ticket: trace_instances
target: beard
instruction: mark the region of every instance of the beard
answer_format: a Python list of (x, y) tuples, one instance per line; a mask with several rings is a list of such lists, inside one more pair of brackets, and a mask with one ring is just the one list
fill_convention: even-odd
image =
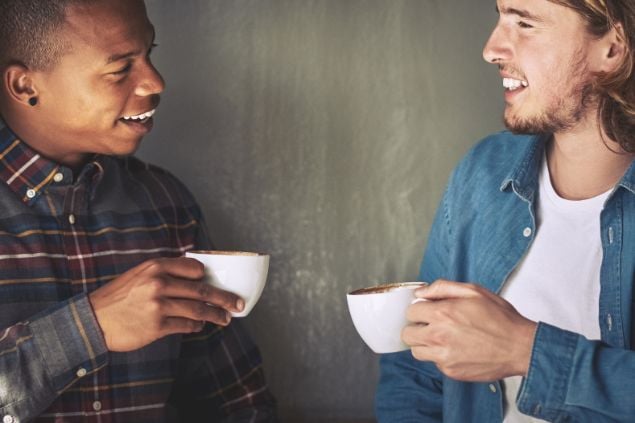
[(504, 117), (504, 124), (512, 133), (525, 134), (556, 133), (570, 130), (582, 121), (597, 105), (597, 97), (592, 78), (592, 74), (588, 70), (584, 57), (579, 56), (572, 60), (571, 69), (569, 80), (574, 81), (567, 90), (555, 90), (562, 93), (539, 112), (529, 116), (524, 116), (506, 111)]

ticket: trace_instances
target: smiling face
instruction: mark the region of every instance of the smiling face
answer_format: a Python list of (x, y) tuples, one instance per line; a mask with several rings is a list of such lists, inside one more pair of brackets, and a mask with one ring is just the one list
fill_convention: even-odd
[(57, 35), (69, 49), (51, 70), (34, 71), (30, 72), (38, 103), (28, 115), (32, 130), (25, 141), (42, 154), (59, 162), (71, 166), (79, 166), (90, 154), (128, 155), (136, 150), (143, 136), (152, 128), (154, 111), (159, 103), (159, 94), (164, 88), (163, 80), (151, 63), (149, 56), (154, 40), (154, 29), (146, 14), (145, 6), (142, 0), (105, 0), (69, 6), (66, 12), (66, 25)]
[(498, 0), (497, 6), (500, 16), (497, 24), (483, 51), (484, 60), (499, 66), (505, 92), (505, 124), (512, 131), (525, 133), (556, 132), (571, 130), (586, 118), (595, 117), (597, 102), (593, 95), (591, 82), (597, 69), (594, 57), (596, 39), (588, 33), (582, 17), (572, 9), (544, 0)]

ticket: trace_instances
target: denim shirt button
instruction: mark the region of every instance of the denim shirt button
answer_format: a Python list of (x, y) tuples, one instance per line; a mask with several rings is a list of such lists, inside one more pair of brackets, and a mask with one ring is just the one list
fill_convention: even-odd
[(523, 231), (523, 236), (527, 238), (528, 237), (530, 237), (532, 233), (532, 229), (528, 227), (526, 227)]
[(489, 388), (492, 393), (496, 393), (497, 391), (497, 389), (495, 385), (493, 384), (489, 384)]

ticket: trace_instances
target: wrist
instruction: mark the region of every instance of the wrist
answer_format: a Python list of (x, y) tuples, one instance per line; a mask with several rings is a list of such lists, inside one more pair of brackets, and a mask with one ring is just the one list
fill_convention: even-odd
[(529, 371), (535, 336), (538, 327), (538, 323), (533, 321), (527, 320), (519, 332), (519, 337), (517, 345), (519, 346), (518, 357), (515, 361), (516, 365), (516, 370), (514, 374), (526, 377)]

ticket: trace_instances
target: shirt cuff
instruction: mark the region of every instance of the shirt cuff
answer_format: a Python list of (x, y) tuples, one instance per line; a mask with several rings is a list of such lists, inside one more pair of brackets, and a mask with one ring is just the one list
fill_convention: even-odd
[(86, 293), (83, 293), (59, 304), (34, 318), (30, 324), (35, 343), (41, 354), (44, 365), (56, 393), (60, 394), (79, 379), (98, 370), (106, 365), (108, 360), (108, 352), (106, 344)]
[(569, 377), (579, 335), (544, 323), (539, 322), (534, 341), (528, 374), (523, 380), (517, 400), (518, 409), (524, 414), (551, 421), (556, 419), (564, 409)]

